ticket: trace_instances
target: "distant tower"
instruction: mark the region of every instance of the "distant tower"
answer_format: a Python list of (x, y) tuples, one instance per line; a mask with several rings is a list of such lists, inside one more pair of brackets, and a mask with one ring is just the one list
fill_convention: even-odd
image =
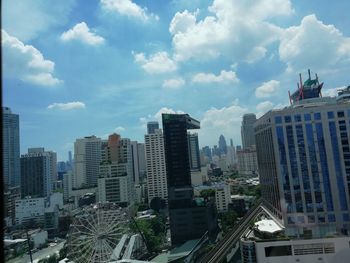
[(156, 121), (150, 121), (152, 122), (148, 122), (147, 125), (147, 132), (148, 134), (152, 134), (156, 131), (155, 130), (159, 129), (159, 123)]
[(230, 142), (230, 146), (233, 147), (233, 141), (231, 137)]
[(220, 154), (227, 154), (227, 146), (225, 138), (223, 135), (220, 135), (219, 140), (219, 144), (218, 142)]
[(19, 115), (12, 113), (9, 107), (3, 107), (3, 169), (3, 178), (5, 186), (9, 186), (13, 187), (16, 186), (20, 186), (20, 180), (21, 176), (20, 171), (20, 156), (19, 121)]
[(243, 117), (242, 123), (241, 130), (242, 143), (243, 149), (249, 148), (255, 145), (254, 125), (254, 124), (256, 121), (256, 115), (252, 113), (248, 113), (250, 114), (245, 114)]

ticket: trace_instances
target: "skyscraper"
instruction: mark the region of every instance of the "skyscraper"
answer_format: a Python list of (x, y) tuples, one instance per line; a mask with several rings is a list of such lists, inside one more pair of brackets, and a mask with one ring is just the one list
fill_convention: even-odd
[(89, 136), (76, 140), (74, 144), (74, 165), (73, 188), (92, 187), (97, 186), (97, 180), (99, 172), (99, 167), (101, 156), (101, 139), (94, 136)]
[(250, 114), (244, 114), (243, 117), (241, 129), (241, 133), (242, 143), (243, 149), (249, 148), (254, 145), (255, 145), (254, 126), (255, 121), (256, 123), (256, 115), (252, 113), (248, 113)]
[(200, 171), (201, 165), (200, 158), (199, 145), (198, 138), (198, 134), (196, 133), (188, 133), (188, 144), (189, 154), (190, 170), (193, 171)]
[(223, 135), (220, 135), (218, 144), (220, 153), (220, 155), (223, 154), (227, 154), (227, 146), (225, 138)]
[[(350, 151), (349, 147), (350, 125), (350, 87), (340, 92), (341, 96), (334, 98), (320, 96), (320, 90), (322, 86), (318, 84), (318, 80), (313, 80), (308, 79), (297, 93), (298, 97), (291, 106), (283, 109), (269, 111), (257, 121), (255, 128), (258, 158), (258, 163), (262, 193), (263, 198), (269, 206), (270, 210), (281, 220), (286, 227), (286, 233), (291, 236), (296, 236), (311, 233), (313, 237), (323, 237), (327, 235), (332, 235), (336, 232), (349, 233), (350, 227)], [(306, 95), (302, 95), (304, 90)]]
[(45, 151), (44, 148), (29, 148), (27, 154), (22, 155), (20, 159), (21, 165), (21, 193), (22, 197), (30, 196), (33, 197), (46, 197), (50, 196), (52, 190), (52, 186), (53, 170), (54, 172), (53, 165), (56, 169), (56, 162), (57, 161), (53, 162), (52, 151)]
[(19, 127), (19, 115), (12, 113), (10, 108), (6, 107), (3, 107), (3, 178), (5, 187), (12, 186), (10, 187), (20, 186), (21, 173), (20, 172), (20, 150)]
[(147, 178), (148, 200), (149, 204), (153, 198), (158, 197), (167, 201), (168, 197), (167, 183), (167, 179), (165, 162), (164, 143), (162, 130), (157, 129), (152, 133), (145, 135), (145, 148), (146, 156)]
[(148, 134), (152, 134), (156, 131), (155, 130), (159, 129), (159, 123), (156, 121), (150, 121), (152, 122), (148, 122), (147, 125), (147, 132)]
[(121, 136), (115, 133), (109, 136), (108, 141), (103, 141), (102, 146), (100, 170), (98, 181), (98, 202), (113, 202), (125, 207), (133, 203), (135, 199), (135, 193), (133, 175), (133, 170), (132, 153), (130, 139), (119, 137)]
[(207, 231), (211, 234), (215, 232), (217, 228), (214, 203), (205, 203), (204, 201), (196, 202), (193, 198), (193, 189), (191, 183), (191, 176), (188, 149), (187, 129), (199, 129), (200, 123), (196, 120), (192, 118), (187, 114), (162, 114), (163, 127), (164, 131), (164, 140), (166, 167), (168, 186), (168, 198), (170, 221), (171, 240), (172, 245), (179, 244), (191, 239), (199, 238)]

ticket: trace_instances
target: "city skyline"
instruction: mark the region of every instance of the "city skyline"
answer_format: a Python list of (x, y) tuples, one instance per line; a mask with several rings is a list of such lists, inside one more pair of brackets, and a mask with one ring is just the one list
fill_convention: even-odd
[[(21, 154), (31, 147), (44, 147), (57, 153), (59, 161), (66, 160), (68, 151), (72, 150), (75, 139), (91, 135), (106, 139), (107, 135), (116, 132), (133, 140), (143, 141), (147, 121), (160, 120), (161, 112), (187, 112), (202, 122), (203, 129), (199, 130), (200, 146), (216, 144), (218, 136), (222, 133), (227, 139), (232, 138), (235, 145), (240, 144), (240, 123), (242, 115), (249, 112), (257, 113), (258, 117), (269, 109), (288, 104), (288, 90), (294, 90), (295, 77), (300, 71), (305, 78), (307, 68), (319, 74), (321, 80), (325, 82), (324, 95), (334, 94), (334, 89), (349, 84), (345, 73), (349, 71), (350, 18), (341, 11), (350, 9), (350, 2), (340, 1), (330, 6), (327, 1), (310, 1), (299, 3), (283, 0), (273, 0), (259, 1), (249, 6), (242, 1), (227, 2), (223, 1), (173, 1), (159, 4), (143, 1), (123, 1), (124, 9), (111, 0), (96, 1), (66, 1), (55, 8), (44, 2), (22, 2), (15, 5), (10, 1), (3, 1), (3, 16), (2, 44), (4, 53), (3, 90), (4, 105), (20, 116)], [(318, 48), (306, 45), (311, 39), (320, 39)], [(206, 40), (207, 27), (211, 29), (214, 37)], [(237, 11), (244, 19), (234, 19)], [(22, 16), (24, 9), (27, 15)], [(276, 5), (280, 8), (270, 8)]]

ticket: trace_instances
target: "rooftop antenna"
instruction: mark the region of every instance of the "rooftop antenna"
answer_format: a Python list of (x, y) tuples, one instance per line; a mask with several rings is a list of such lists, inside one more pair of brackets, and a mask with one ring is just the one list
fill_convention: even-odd
[(299, 73), (300, 84), (299, 97), (301, 94), (302, 99), (304, 99), (303, 89), (302, 78), (301, 73)]
[(310, 69), (308, 69), (308, 74), (310, 80), (311, 78)]

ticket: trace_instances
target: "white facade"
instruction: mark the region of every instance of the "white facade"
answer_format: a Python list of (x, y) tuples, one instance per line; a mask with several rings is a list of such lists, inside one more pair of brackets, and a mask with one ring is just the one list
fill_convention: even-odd
[(132, 151), (130, 139), (122, 138), (117, 134), (109, 135), (108, 141), (103, 142), (101, 161), (97, 192), (97, 198), (99, 202), (113, 202), (118, 204), (127, 206), (134, 203), (136, 197), (133, 177), (134, 173), (133, 172)]
[(154, 133), (145, 135), (145, 145), (146, 157), (147, 177), (148, 199), (149, 204), (153, 198), (158, 197), (167, 200), (168, 196), (167, 187), (167, 180), (165, 159), (164, 142), (162, 130), (155, 130)]
[(216, 207), (219, 212), (227, 212), (229, 203), (231, 203), (231, 199), (230, 186), (226, 184), (224, 184), (214, 190), (216, 190), (215, 195), (215, 199)]
[(239, 174), (247, 175), (256, 174), (256, 173), (258, 169), (257, 159), (257, 155), (255, 147), (251, 147), (253, 148), (249, 148), (237, 151), (238, 169)]
[(51, 194), (49, 198), (49, 206), (56, 206), (60, 209), (64, 208), (63, 207), (63, 194), (59, 192), (54, 192), (56, 193)]
[(77, 139), (74, 144), (74, 171), (73, 188), (91, 187), (97, 185), (97, 180), (99, 172), (99, 167), (101, 156), (101, 139), (94, 136), (89, 136), (81, 139)]
[(309, 263), (332, 262), (337, 262), (341, 263), (349, 262), (350, 254), (349, 241), (350, 243), (350, 237), (337, 237), (335, 238), (313, 239), (301, 239), (281, 241), (262, 241), (256, 242), (253, 240), (241, 240), (242, 258), (242, 263), (263, 263), (267, 262), (272, 263), (290, 262)]
[(45, 198), (28, 198), (26, 199), (16, 200), (15, 205), (15, 218), (16, 224), (18, 224), (27, 223), (30, 219), (43, 220), (43, 218), (45, 211)]
[(63, 181), (64, 199), (65, 201), (69, 201), (68, 200), (71, 195), (73, 183), (73, 172), (71, 171), (67, 171), (63, 176)]

